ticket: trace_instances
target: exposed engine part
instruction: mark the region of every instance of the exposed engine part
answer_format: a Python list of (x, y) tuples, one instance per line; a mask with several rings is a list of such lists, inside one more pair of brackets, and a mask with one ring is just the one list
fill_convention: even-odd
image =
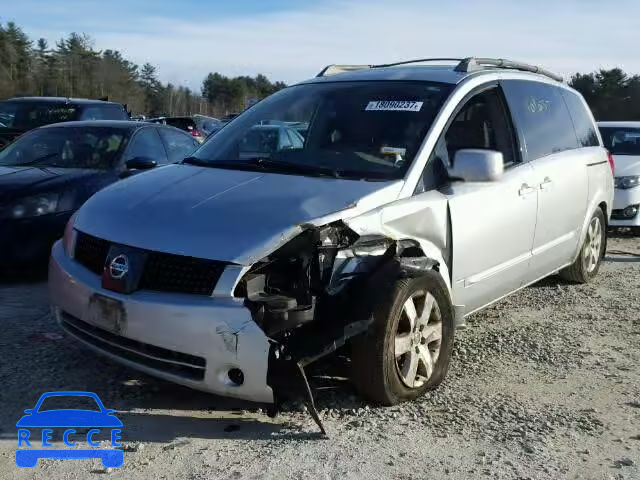
[(236, 288), (235, 296), (245, 298), (257, 324), (261, 326), (267, 335), (272, 336), (297, 328), (315, 319), (318, 299), (325, 295), (325, 287), (330, 278), (335, 257), (338, 251), (353, 242), (358, 237), (341, 223), (321, 229), (308, 229), (273, 253), (253, 266)]
[(238, 297), (242, 297), (252, 312), (254, 320), (271, 339), (267, 380), (274, 393), (273, 413), (277, 412), (283, 399), (291, 396), (304, 398), (307, 407), (323, 434), (326, 432), (318, 415), (304, 369), (310, 364), (344, 346), (350, 338), (366, 332), (372, 321), (373, 311), (384, 302), (389, 302), (393, 284), (398, 278), (419, 276), (427, 270), (439, 267), (437, 262), (425, 256), (417, 242), (410, 240), (397, 241), (381, 235), (358, 236), (343, 223), (339, 222), (319, 229), (310, 228), (252, 267), (238, 285), (234, 293)]

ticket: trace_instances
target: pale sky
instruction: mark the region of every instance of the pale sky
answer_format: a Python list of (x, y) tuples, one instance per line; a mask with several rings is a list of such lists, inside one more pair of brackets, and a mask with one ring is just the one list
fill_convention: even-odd
[(640, 73), (640, 0), (453, 0), (447, 1), (413, 0), (384, 1), (380, 0), (236, 0), (232, 1), (180, 0), (0, 0), (0, 22), (15, 21), (34, 39), (44, 37), (52, 42), (73, 31), (87, 33), (94, 39), (96, 49), (119, 49), (125, 57), (140, 64), (147, 61), (157, 66), (160, 78), (198, 90), (207, 72), (217, 71), (227, 75), (253, 75), (264, 72), (270, 79), (293, 83), (315, 75), (324, 65), (332, 63), (384, 63), (411, 58), (484, 56), (508, 58), (540, 65), (564, 75), (618, 66), (632, 73)]

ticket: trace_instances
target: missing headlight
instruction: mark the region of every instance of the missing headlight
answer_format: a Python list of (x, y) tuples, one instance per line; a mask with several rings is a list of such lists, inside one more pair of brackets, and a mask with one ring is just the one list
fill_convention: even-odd
[(253, 266), (237, 286), (234, 295), (246, 299), (247, 304), (254, 314), (254, 319), (269, 335), (300, 326), (315, 319), (317, 301), (323, 295), (332, 275), (334, 262), (338, 251), (354, 242), (359, 237), (339, 221), (319, 229), (308, 229)]

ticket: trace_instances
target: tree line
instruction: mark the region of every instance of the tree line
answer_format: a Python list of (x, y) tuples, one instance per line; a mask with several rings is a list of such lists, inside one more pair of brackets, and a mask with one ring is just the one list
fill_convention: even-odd
[(133, 114), (144, 114), (149, 116), (201, 114), (219, 116), (243, 110), (247, 105), (268, 95), (286, 86), (283, 82), (272, 82), (263, 75), (230, 78), (218, 73), (211, 73), (205, 78), (200, 93), (186, 87), (162, 82), (158, 79), (156, 68), (149, 63), (138, 65), (125, 58), (119, 51), (109, 49), (97, 51), (90, 36), (73, 32), (66, 38), (61, 39), (52, 46), (43, 38), (33, 42), (15, 22), (9, 22), (4, 25), (0, 22), (0, 99), (16, 96), (55, 96), (89, 98), (104, 98), (126, 104)]
[[(45, 39), (41, 38), (34, 42), (13, 21), (5, 24), (0, 23), (0, 99), (20, 95), (26, 95), (105, 98), (126, 104), (134, 114), (159, 115), (189, 115), (197, 113), (218, 116), (243, 110), (246, 106), (287, 86), (281, 82), (272, 82), (264, 75), (229, 78), (219, 73), (209, 73), (204, 80), (200, 92), (160, 81), (154, 66), (149, 63), (140, 66), (124, 58), (119, 51), (107, 49), (97, 52), (91, 38), (84, 34), (73, 33), (57, 42), (52, 48)], [(567, 83), (582, 93), (598, 120), (640, 120), (640, 75), (630, 75), (617, 68), (584, 74), (576, 73)]]
[(593, 112), (596, 119), (602, 121), (640, 121), (640, 75), (629, 75), (619, 68), (606, 70), (602, 69), (596, 72), (587, 74), (576, 74), (571, 77), (569, 84), (583, 95)]

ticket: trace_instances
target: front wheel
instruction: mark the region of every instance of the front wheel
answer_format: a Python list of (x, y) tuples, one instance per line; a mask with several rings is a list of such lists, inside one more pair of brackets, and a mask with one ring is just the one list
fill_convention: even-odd
[(605, 220), (602, 210), (598, 208), (591, 219), (579, 255), (573, 264), (560, 272), (560, 275), (567, 280), (579, 283), (588, 283), (597, 275), (604, 255), (606, 235)]
[(374, 311), (374, 321), (368, 332), (354, 341), (352, 352), (352, 380), (362, 395), (375, 402), (384, 405), (394, 405), (403, 401), (415, 399), (441, 383), (447, 372), (453, 347), (455, 324), (454, 312), (447, 288), (439, 274), (433, 270), (418, 278), (397, 280), (389, 303)]

